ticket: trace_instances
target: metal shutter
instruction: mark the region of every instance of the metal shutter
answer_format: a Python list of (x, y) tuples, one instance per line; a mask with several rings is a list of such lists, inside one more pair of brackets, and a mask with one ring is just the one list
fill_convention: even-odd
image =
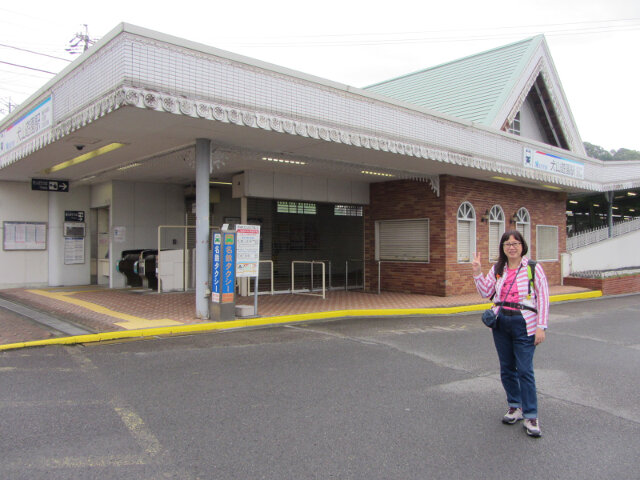
[(537, 226), (537, 245), (536, 260), (558, 260), (558, 227), (554, 226)]
[(429, 262), (429, 223), (428, 219), (420, 219), (418, 220), (405, 220), (383, 221), (378, 222), (378, 244), (379, 260), (414, 261)]
[(457, 249), (458, 255), (458, 262), (467, 262), (471, 261), (470, 243), (471, 231), (471, 221), (459, 220), (458, 221)]
[(489, 261), (494, 262), (498, 261), (499, 257), (501, 232), (501, 222), (489, 222)]

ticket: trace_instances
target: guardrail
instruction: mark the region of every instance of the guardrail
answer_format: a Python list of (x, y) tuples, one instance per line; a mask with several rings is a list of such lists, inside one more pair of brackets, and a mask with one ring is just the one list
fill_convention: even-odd
[[(291, 293), (298, 293), (310, 295), (315, 296), (321, 296), (324, 300), (326, 297), (325, 274), (325, 261), (291, 261)], [(295, 278), (295, 264), (311, 264), (311, 287), (309, 293), (297, 292), (295, 290), (295, 286), (294, 282)], [(318, 264), (322, 265), (322, 293), (321, 295), (313, 293), (313, 264)]]
[[(567, 251), (571, 251), (585, 246), (605, 240), (610, 237), (609, 234), (609, 227), (602, 227), (596, 229), (590, 230), (571, 237), (567, 237)], [(634, 218), (636, 219), (621, 222), (614, 224), (611, 237), (615, 237), (638, 230), (640, 229), (640, 218)]]

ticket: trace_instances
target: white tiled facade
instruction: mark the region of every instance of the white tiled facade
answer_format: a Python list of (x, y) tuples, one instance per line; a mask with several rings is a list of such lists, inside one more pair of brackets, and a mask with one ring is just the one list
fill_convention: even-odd
[(531, 179), (536, 181), (600, 191), (611, 189), (606, 183), (615, 181), (618, 187), (631, 188), (640, 178), (640, 166), (637, 162), (604, 166), (602, 162), (559, 150), (562, 156), (586, 164), (584, 181), (522, 168), (523, 147), (542, 148), (541, 145), (498, 132), (388, 101), (357, 89), (297, 74), (205, 47), (189, 44), (179, 45), (124, 30), (51, 86), (54, 110), (54, 130), (52, 135), (44, 134), (6, 155), (2, 163), (15, 161), (56, 138), (60, 138), (112, 109), (128, 105), (278, 131), (415, 157), (426, 164), (432, 161), (448, 163)]

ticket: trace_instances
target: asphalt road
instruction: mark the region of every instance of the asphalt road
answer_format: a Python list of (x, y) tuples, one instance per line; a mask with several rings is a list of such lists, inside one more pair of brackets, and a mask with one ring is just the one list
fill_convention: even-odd
[(360, 319), (99, 345), (37, 348), (0, 353), (0, 478), (7, 479), (282, 479), (639, 479), (640, 422), (640, 295), (552, 305), (548, 340), (537, 349), (535, 361), (543, 439), (528, 438), (521, 425), (505, 426), (500, 421), (506, 407), (490, 332), (480, 322), (479, 314), (430, 317)]

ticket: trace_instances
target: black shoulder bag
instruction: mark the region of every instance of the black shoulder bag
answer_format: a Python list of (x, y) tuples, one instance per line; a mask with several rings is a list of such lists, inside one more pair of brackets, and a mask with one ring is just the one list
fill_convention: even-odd
[[(499, 312), (502, 307), (501, 303), (498, 309), (498, 313), (494, 313), (494, 312), (491, 308), (484, 311), (481, 318), (483, 323), (488, 327), (494, 329), (497, 325), (497, 317)], [(522, 266), (520, 265), (514, 277), (514, 279), (508, 289), (506, 294), (504, 298), (507, 298), (510, 291), (517, 278), (518, 273)]]

